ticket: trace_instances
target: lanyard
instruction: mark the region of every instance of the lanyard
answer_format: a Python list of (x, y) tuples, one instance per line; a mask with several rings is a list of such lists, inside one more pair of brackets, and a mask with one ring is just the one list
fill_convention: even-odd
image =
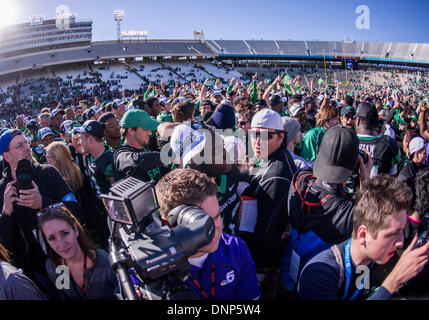
[[(345, 250), (345, 261), (346, 281), (346, 285), (344, 295), (342, 299), (344, 301), (346, 297), (349, 289), (351, 278), (351, 255), (350, 251), (351, 243), (351, 239), (349, 239), (346, 245)], [(355, 292), (350, 299), (350, 300), (354, 300), (359, 294), (365, 283), (367, 279), (368, 275), (367, 274), (358, 287)], [(371, 263), (370, 270), (372, 267), (374, 262)]]
[(83, 296), (84, 300), (87, 300), (86, 290), (86, 286), (87, 278), (86, 280), (87, 272), (87, 257), (85, 254), (84, 258), (84, 262), (83, 277), (83, 284), (82, 288)]
[(212, 264), (211, 267), (211, 297), (208, 296), (208, 295), (197, 280), (193, 278), (193, 277), (190, 272), (189, 275), (190, 280), (195, 284), (195, 285), (204, 297), (206, 299), (214, 299), (215, 293), (214, 289), (215, 283), (214, 264)]

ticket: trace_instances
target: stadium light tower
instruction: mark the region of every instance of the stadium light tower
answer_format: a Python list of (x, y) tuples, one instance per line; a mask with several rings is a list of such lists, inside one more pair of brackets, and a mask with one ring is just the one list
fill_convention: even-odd
[(124, 15), (124, 11), (122, 10), (115, 10), (114, 13), (114, 19), (117, 23), (117, 40), (120, 41), (121, 35), (121, 31), (120, 24), (121, 20), (123, 20)]

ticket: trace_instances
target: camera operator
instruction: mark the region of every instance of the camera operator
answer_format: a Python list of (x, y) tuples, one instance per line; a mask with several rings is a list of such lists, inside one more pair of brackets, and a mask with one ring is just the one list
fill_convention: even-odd
[[(44, 286), (46, 279), (45, 265), (46, 256), (37, 238), (37, 224), (36, 211), (62, 200), (78, 218), (80, 214), (80, 208), (70, 188), (55, 168), (49, 165), (40, 165), (34, 162), (31, 156), (31, 151), (28, 143), (21, 131), (11, 129), (3, 133), (0, 137), (0, 152), (6, 163), (6, 168), (0, 181), (0, 203), (2, 207), (2, 212), (0, 218), (0, 233), (1, 241), (12, 254), (12, 258), (16, 266), (22, 268), (27, 275)], [(16, 185), (17, 181), (16, 170), (18, 163), (22, 158), (30, 161), (32, 173), (32, 188), (27, 190), (17, 190)]]
[(140, 180), (148, 182), (152, 180), (159, 181), (163, 175), (170, 171), (169, 167), (162, 163), (160, 152), (151, 152), (147, 149), (151, 132), (156, 129), (159, 123), (151, 119), (148, 113), (139, 109), (132, 109), (125, 113), (120, 123), (122, 137), (124, 141), (123, 145), (118, 148), (114, 154), (114, 163), (113, 170), (115, 178), (117, 181), (128, 176), (132, 176)]
[(161, 215), (165, 220), (168, 213), (176, 207), (184, 204), (198, 206), (214, 219), (215, 225), (215, 234), (210, 244), (200, 248), (198, 252), (188, 258), (191, 268), (189, 278), (185, 281), (188, 285), (197, 295), (203, 299), (228, 300), (253, 300), (258, 299), (260, 294), (256, 277), (255, 265), (246, 244), (240, 238), (222, 233), (222, 222), (219, 205), (216, 196), (218, 186), (205, 174), (193, 169), (176, 169), (162, 178), (157, 185), (156, 190)]
[[(427, 263), (429, 255), (429, 242), (416, 249), (417, 236), (412, 241), (388, 276), (384, 279), (377, 279), (375, 269), (379, 266), (383, 266), (394, 256), (397, 249), (403, 246), (404, 242), (403, 230), (407, 221), (406, 213), (411, 203), (412, 197), (410, 188), (404, 183), (385, 174), (369, 180), (360, 193), (353, 214), (353, 230), (351, 238), (320, 253), (307, 263), (300, 276), (299, 293), (301, 299), (330, 300), (379, 299), (387, 299), (411, 279), (418, 275)], [(358, 277), (362, 275), (362, 270), (367, 270), (367, 274), (359, 281)]]

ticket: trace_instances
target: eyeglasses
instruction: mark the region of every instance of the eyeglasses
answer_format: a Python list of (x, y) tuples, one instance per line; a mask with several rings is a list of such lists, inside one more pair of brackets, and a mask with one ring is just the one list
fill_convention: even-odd
[(282, 131), (268, 132), (261, 131), (257, 131), (251, 130), (250, 133), (252, 138), (256, 140), (259, 136), (261, 140), (271, 140), (274, 136), (275, 135), (282, 133)]
[(342, 116), (346, 117), (344, 118), (350, 119), (354, 119), (354, 114), (350, 113), (348, 113)]
[(37, 216), (40, 217), (51, 210), (48, 209), (55, 209), (62, 208), (67, 209), (64, 204), (65, 203), (60, 202), (59, 203), (55, 203), (45, 208), (40, 210), (37, 212)]
[(248, 123), (250, 122), (248, 121), (241, 121), (237, 123), (241, 126), (244, 126)]

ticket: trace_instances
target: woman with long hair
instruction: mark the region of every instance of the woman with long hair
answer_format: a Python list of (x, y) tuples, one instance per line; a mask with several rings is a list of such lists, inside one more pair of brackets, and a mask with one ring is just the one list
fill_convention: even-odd
[[(60, 203), (39, 211), (38, 216), (39, 230), (41, 230), (43, 240), (45, 244), (48, 257), (46, 264), (46, 270), (49, 278), (64, 299), (79, 300), (110, 300), (115, 299), (114, 291), (118, 289), (118, 283), (116, 275), (109, 262), (108, 255), (105, 251), (96, 248), (94, 244), (88, 238), (79, 222), (62, 203)], [(63, 271), (58, 274), (58, 270)]]
[(62, 142), (57, 141), (50, 144), (46, 149), (46, 156), (48, 163), (55, 167), (60, 173), (63, 177), (66, 182), (70, 187), (75, 195), (78, 195), (79, 191), (83, 184), (83, 181), (81, 173), (77, 165), (73, 162), (71, 154), (69, 148)]

